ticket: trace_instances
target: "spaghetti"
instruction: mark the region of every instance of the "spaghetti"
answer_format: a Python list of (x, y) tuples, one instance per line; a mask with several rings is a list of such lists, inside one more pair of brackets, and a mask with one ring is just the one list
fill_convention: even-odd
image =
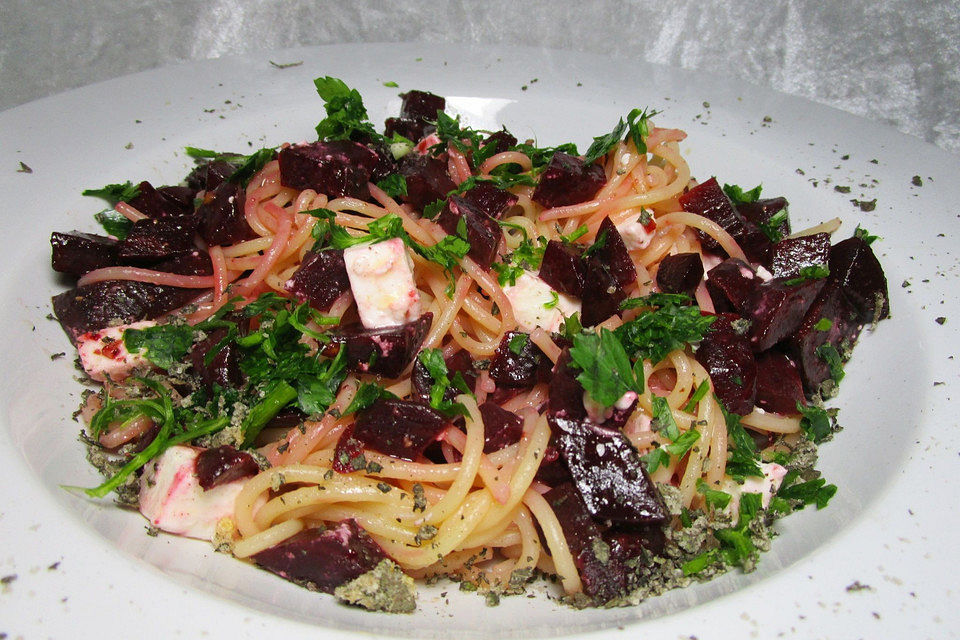
[[(635, 112), (606, 139), (597, 138), (585, 160), (567, 147), (548, 150), (464, 128), (442, 111), (418, 117), (415, 103), (437, 97), (413, 91), (405, 96), (403, 120), (419, 134), (407, 145), (399, 134), (363, 145), (349, 140), (371, 137), (347, 131), (337, 144), (354, 146), (385, 161), (400, 180), (374, 180), (359, 159), (330, 151), (325, 161), (367, 178), (352, 189), (326, 189), (331, 181), (292, 179), (291, 159), (304, 147), (284, 145), (235, 192), (246, 233), (229, 243), (195, 242), (209, 258), (209, 271), (193, 274), (130, 262), (99, 266), (81, 274), (79, 289), (127, 281), (188, 291), (190, 304), (167, 314), (158, 326), (187, 331), (179, 365), (157, 358), (158, 343), (118, 335), (140, 369), (102, 373), (103, 393), (87, 397), (84, 415), (97, 446), (119, 457), (114, 485), (144, 496), (161, 475), (162, 456), (181, 443), (209, 447), (229, 443), (258, 453), (261, 470), (241, 480), (213, 538), (233, 555), (271, 567), (269, 552), (352, 520), (401, 571), (416, 578), (447, 576), (498, 594), (517, 592), (536, 573), (556, 575), (565, 594), (576, 602), (626, 602), (732, 565), (751, 567), (764, 522), (812, 500), (824, 505), (831, 491), (793, 458), (830, 432), (825, 413), (801, 395), (785, 412), (764, 409), (751, 398), (746, 410), (729, 405), (731, 384), (704, 341), (744, 377), (727, 344), (736, 343), (767, 357), (736, 322), (712, 315), (720, 299), (728, 309), (732, 298), (707, 289), (702, 267), (737, 264), (743, 280), (760, 287), (768, 279), (764, 263), (743, 247), (743, 231), (690, 200), (699, 187), (678, 148), (686, 133), (656, 127)], [(358, 307), (378, 304), (359, 292), (355, 278), (322, 306), (298, 286), (311, 261), (385, 243), (396, 237), (412, 273), (407, 312), (428, 321), (407, 359), (386, 373), (390, 326), (338, 333), (358, 320)], [(367, 415), (393, 401), (392, 409), (441, 420), (423, 447), (401, 456), (370, 435)], [(285, 366), (271, 329), (292, 322), (290, 351), (315, 368), (283, 382), (274, 371)], [(259, 404), (230, 409), (257, 374), (251, 352), (275, 341), (261, 365), (273, 370), (256, 391)], [(680, 292), (669, 283), (676, 258), (693, 254), (700, 273), (692, 287)], [(204, 387), (204, 370), (239, 349), (245, 383), (224, 374)], [(366, 362), (346, 363), (356, 336), (373, 333), (374, 353)], [(480, 184), (506, 204), (477, 214), (468, 198)], [(151, 219), (133, 200), (117, 202), (115, 211), (135, 225)], [(453, 185), (425, 207), (413, 195), (424, 183)], [(196, 192), (199, 216), (221, 189), (208, 183)], [(698, 545), (683, 540), (692, 520), (709, 533)], [(440, 161), (442, 179), (409, 169)], [(305, 390), (325, 386), (327, 400), (305, 402)], [(756, 197), (734, 203), (723, 196), (726, 209), (755, 206)], [(599, 318), (595, 309), (616, 293), (611, 311)], [(577, 286), (557, 275), (563, 266), (576, 272)], [(295, 409), (292, 426), (283, 426), (276, 416)], [(136, 452), (153, 436), (153, 459)], [(495, 236), (488, 255), (481, 255), (480, 238)], [(82, 353), (90, 332), (73, 331)], [(207, 408), (188, 420), (186, 408), (206, 403)], [(493, 444), (505, 423), (513, 435)], [(587, 197), (563, 195), (586, 185)], [(807, 274), (789, 288), (818, 281)], [(800, 357), (783, 355), (795, 372)], [(158, 437), (157, 426), (179, 435)], [(737, 329), (721, 335), (722, 321)], [(741, 305), (740, 315), (761, 322)]]

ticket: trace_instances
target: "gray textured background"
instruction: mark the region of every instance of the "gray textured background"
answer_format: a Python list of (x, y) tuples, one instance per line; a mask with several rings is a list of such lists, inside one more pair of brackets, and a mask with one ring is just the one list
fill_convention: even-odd
[(96, 81), (172, 63), (302, 45), (363, 41), (532, 45), (610, 55), (612, 64), (627, 64), (636, 59), (708, 71), (804, 97), (885, 123), (949, 150), (960, 153), (960, 0), (942, 2), (899, 0), (853, 1), (780, 0), (757, 2), (710, 0), (622, 0), (615, 2), (564, 0), (453, 0), (441, 2), (342, 0), (338, 2), (297, 0), (142, 0), (92, 0), (84, 1), (0, 0), (0, 110)]

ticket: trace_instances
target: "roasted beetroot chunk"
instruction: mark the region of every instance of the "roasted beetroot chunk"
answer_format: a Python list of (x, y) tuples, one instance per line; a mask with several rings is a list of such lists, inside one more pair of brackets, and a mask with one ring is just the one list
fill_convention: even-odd
[(281, 183), (285, 186), (297, 189), (313, 189), (332, 198), (342, 197), (369, 198), (369, 191), (367, 185), (381, 160), (378, 154), (362, 144), (346, 140), (332, 140), (291, 146), (281, 150), (279, 156)]
[(148, 181), (143, 181), (138, 186), (139, 194), (128, 202), (128, 204), (148, 217), (153, 218), (178, 217), (190, 215), (194, 212), (193, 199), (196, 193), (193, 189), (185, 187), (161, 187), (157, 190)]
[(512, 207), (518, 202), (518, 196), (499, 188), (488, 182), (479, 182), (461, 195), (463, 200), (469, 203), (493, 219), (500, 219)]
[(456, 186), (447, 173), (447, 163), (439, 158), (427, 155), (408, 154), (401, 162), (399, 172), (406, 180), (407, 195), (401, 198), (421, 213), (426, 206), (438, 200), (444, 199), (449, 192), (454, 190)]
[(203, 190), (206, 191), (212, 191), (216, 189), (230, 178), (236, 170), (238, 166), (222, 160), (217, 160), (200, 164), (187, 176), (186, 181), (187, 185), (196, 192)]
[(78, 232), (68, 233), (53, 232), (51, 236), (52, 258), (52, 267), (55, 271), (79, 277), (93, 270), (118, 265), (118, 240), (103, 236)]
[(606, 266), (620, 287), (624, 287), (636, 281), (637, 277), (636, 269), (620, 233), (610, 218), (605, 218), (601, 223), (598, 229), (597, 238), (598, 247), (592, 255), (591, 258)]
[(792, 280), (774, 279), (759, 285), (744, 306), (745, 316), (752, 321), (749, 334), (751, 345), (756, 352), (765, 351), (791, 334), (799, 327), (808, 310), (825, 283), (824, 279), (809, 280), (791, 284)]
[(549, 382), (549, 393), (548, 410), (550, 416), (561, 417), (574, 420), (582, 420), (586, 418), (587, 414), (583, 401), (584, 388), (576, 378), (578, 372), (569, 365), (572, 361), (568, 348), (563, 350), (552, 370)]
[(650, 525), (646, 526), (616, 527), (604, 532), (603, 537), (605, 542), (610, 545), (612, 555), (624, 560), (639, 559), (648, 566), (653, 563), (648, 562), (651, 556), (662, 556), (666, 542), (666, 537), (662, 527), (658, 525)]
[(196, 220), (191, 217), (142, 219), (135, 222), (126, 238), (119, 243), (118, 252), (120, 260), (126, 263), (138, 263), (162, 260), (190, 252), (195, 249), (194, 238), (196, 231)]
[(587, 267), (582, 258), (583, 250), (581, 246), (550, 239), (544, 252), (538, 276), (552, 288), (560, 293), (580, 298), (583, 294)]
[(54, 313), (69, 337), (74, 341), (85, 332), (98, 330), (110, 326), (157, 318), (186, 304), (199, 295), (199, 290), (171, 287), (133, 281), (110, 280), (87, 285), (66, 291), (53, 298)]
[(543, 496), (551, 507), (558, 520), (582, 581), (585, 593), (601, 603), (609, 601), (622, 594), (626, 586), (626, 577), (625, 570), (617, 555), (610, 553), (610, 546), (603, 540), (600, 528), (594, 520), (578, 490), (569, 482), (554, 487)]
[(495, 154), (507, 151), (512, 147), (516, 146), (518, 142), (517, 138), (504, 128), (500, 131), (494, 132), (482, 141), (481, 148), (485, 147), (492, 143), (496, 145), (494, 151)]
[(529, 338), (528, 334), (520, 332), (508, 332), (499, 344), (491, 361), (489, 369), (489, 374), (492, 380), (500, 387), (515, 389), (531, 387), (539, 382), (544, 382), (549, 379), (550, 361), (543, 353)]
[(663, 523), (667, 516), (667, 511), (659, 494), (646, 472), (644, 464), (637, 452), (619, 430), (596, 425), (589, 422), (554, 416), (550, 419), (552, 427), (557, 430), (560, 449), (574, 482), (591, 514), (602, 520), (639, 524)]
[[(208, 253), (195, 249), (188, 253), (182, 254), (152, 265), (148, 268), (152, 270), (181, 275), (196, 276), (207, 276), (212, 275), (213, 271), (212, 263)], [(200, 290), (195, 290), (197, 295), (199, 295)]]
[(484, 424), (485, 438), (484, 453), (492, 453), (517, 442), (521, 439), (523, 432), (523, 421), (519, 416), (512, 412), (502, 408), (496, 404), (488, 401), (478, 406)]
[(429, 312), (411, 322), (393, 327), (367, 329), (358, 323), (341, 327), (328, 333), (333, 343), (346, 350), (346, 364), (351, 371), (381, 375), (391, 378), (398, 377), (414, 358), (427, 334), (432, 324), (433, 314)]
[(683, 253), (664, 257), (660, 263), (656, 276), (657, 285), (661, 292), (676, 294), (684, 294), (692, 297), (703, 278), (704, 273), (702, 261), (698, 253)]
[(198, 342), (191, 349), (189, 355), (192, 372), (199, 377), (203, 386), (208, 393), (213, 393), (215, 386), (223, 388), (238, 388), (243, 382), (243, 376), (240, 370), (239, 361), (239, 347), (231, 341), (219, 347), (215, 354), (208, 363), (206, 359), (211, 350), (216, 347), (227, 335), (227, 331), (224, 327), (213, 331), (202, 341)]
[[(736, 204), (736, 209), (740, 213), (748, 220), (757, 225), (769, 224), (771, 218), (781, 211), (787, 208), (788, 204), (787, 200), (782, 197), (758, 200), (754, 202)], [(791, 230), (789, 218), (785, 217), (782, 223), (776, 227), (776, 231), (783, 237), (790, 235)]]
[(239, 451), (231, 446), (226, 445), (218, 447), (206, 449), (199, 454), (196, 460), (196, 467), (199, 484), (205, 491), (217, 486), (255, 475), (260, 471), (259, 467), (253, 457), (248, 453)]
[(301, 264), (284, 286), (300, 302), (308, 301), (310, 306), (320, 311), (327, 311), (337, 299), (351, 289), (342, 250), (329, 249), (319, 252), (307, 251)]
[(387, 398), (381, 398), (368, 408), (358, 414), (353, 429), (352, 438), (362, 443), (364, 447), (394, 457), (414, 462), (422, 457), (424, 450), (428, 445), (438, 440), (449, 423), (438, 411), (419, 403), (405, 400)]
[(823, 383), (831, 379), (831, 372), (828, 364), (818, 351), (824, 345), (831, 345), (841, 357), (848, 352), (855, 342), (863, 326), (863, 322), (838, 282), (828, 282), (808, 311), (801, 325), (788, 341), (789, 349), (799, 367), (804, 388), (809, 395), (824, 391), (827, 396), (832, 395), (834, 388), (823, 388)]
[(466, 227), (466, 239), (470, 245), (468, 256), (484, 269), (488, 269), (496, 257), (498, 247), (503, 236), (499, 224), (483, 211), (464, 198), (457, 196), (450, 196), (437, 220), (438, 224), (450, 235), (457, 235), (461, 219)]
[(607, 267), (594, 257), (585, 261), (586, 269), (582, 299), (581, 321), (583, 326), (588, 327), (595, 326), (618, 312), (620, 303), (626, 298), (626, 294)]
[(596, 164), (587, 165), (581, 158), (561, 152), (556, 152), (543, 172), (532, 196), (533, 200), (545, 208), (550, 208), (574, 204), (590, 200), (607, 181), (602, 167)]
[[(448, 372), (448, 377), (451, 381), (457, 373), (461, 374), (469, 389), (473, 392), (476, 384), (477, 376), (473, 366), (473, 360), (468, 351), (462, 349), (444, 359)], [(412, 397), (425, 404), (429, 404), (432, 387), (435, 381), (421, 361), (417, 357), (411, 374), (412, 392)], [(454, 401), (457, 395), (461, 392), (452, 385), (445, 390), (443, 398), (447, 401)]]
[(434, 123), (437, 119), (437, 113), (445, 110), (445, 98), (425, 91), (416, 90), (412, 90), (400, 95), (402, 99), (400, 117)]
[(707, 273), (706, 286), (717, 313), (734, 312), (741, 313), (745, 307), (746, 302), (752, 297), (756, 288), (761, 282), (751, 266), (738, 259), (731, 258), (724, 261), (711, 269)]
[(842, 290), (856, 310), (860, 321), (864, 323), (876, 322), (889, 316), (889, 299), (886, 279), (883, 270), (869, 244), (860, 238), (853, 237), (835, 244), (831, 249), (829, 263), (830, 279), (840, 284)]
[[(701, 215), (715, 222), (730, 234), (739, 244), (748, 258), (755, 263), (768, 264), (772, 243), (756, 224), (750, 221), (736, 209), (718, 184), (714, 177), (690, 189), (687, 193), (680, 196), (679, 201), (685, 211)], [(727, 255), (713, 238), (702, 232), (698, 231), (704, 249), (720, 255)]]
[(798, 414), (797, 405), (806, 403), (802, 384), (798, 367), (786, 354), (771, 350), (756, 356), (757, 370), (756, 394), (755, 405), (764, 411), (787, 415)]
[(325, 530), (315, 528), (306, 530), (274, 546), (252, 556), (257, 564), (286, 579), (301, 584), (305, 583), (327, 593), (333, 593), (336, 587), (351, 581), (376, 567), (387, 556), (379, 545), (353, 520), (343, 520), (335, 526)]
[(198, 208), (197, 215), (199, 222), (198, 230), (199, 234), (209, 246), (230, 245), (257, 237), (256, 233), (251, 229), (244, 215), (245, 190), (238, 183), (224, 182), (205, 198), (203, 204)]
[(720, 314), (712, 324), (709, 331), (699, 345), (695, 354), (697, 361), (707, 370), (713, 383), (715, 392), (728, 411), (741, 415), (745, 415), (753, 411), (757, 377), (757, 366), (755, 357), (748, 338), (737, 331), (735, 323), (741, 318), (732, 314)]
[(433, 127), (421, 121), (398, 117), (392, 117), (385, 120), (384, 135), (391, 139), (396, 134), (408, 139), (416, 143), (432, 131)]
[(801, 269), (816, 266), (827, 266), (830, 252), (830, 236), (824, 232), (810, 235), (784, 239), (774, 246), (771, 256), (771, 272), (774, 277), (795, 278), (799, 276)]

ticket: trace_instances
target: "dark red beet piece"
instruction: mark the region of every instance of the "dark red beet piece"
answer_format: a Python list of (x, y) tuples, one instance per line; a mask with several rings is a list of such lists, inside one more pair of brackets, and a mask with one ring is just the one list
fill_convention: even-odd
[(53, 232), (50, 241), (52, 249), (52, 267), (55, 271), (72, 275), (78, 277), (96, 269), (118, 265), (118, 240), (103, 236), (78, 232), (68, 233)]
[(591, 515), (576, 487), (569, 483), (557, 485), (544, 495), (544, 499), (548, 502), (557, 518), (574, 559), (585, 593), (601, 603), (611, 600), (622, 594), (626, 586), (626, 577), (624, 568), (618, 557), (612, 553), (608, 544), (603, 540), (601, 530)]
[[(182, 254), (149, 266), (151, 270), (159, 271), (181, 275), (198, 276), (207, 276), (212, 275), (213, 271), (212, 263), (207, 253), (194, 249), (188, 253)], [(201, 290), (195, 290), (195, 296), (199, 295)]]
[(788, 284), (791, 280), (775, 279), (760, 284), (744, 306), (744, 316), (751, 321), (749, 337), (752, 348), (758, 352), (765, 351), (797, 330), (811, 305), (823, 287), (826, 279), (807, 280), (794, 284)]
[(197, 214), (199, 221), (198, 230), (199, 234), (209, 246), (230, 245), (257, 237), (247, 222), (244, 212), (245, 189), (237, 183), (225, 182), (208, 194), (203, 203), (198, 209)]
[(230, 342), (220, 347), (209, 363), (205, 361), (212, 348), (219, 344), (227, 334), (225, 327), (213, 331), (202, 341), (195, 344), (190, 350), (189, 357), (193, 373), (199, 377), (204, 387), (208, 393), (213, 393), (215, 385), (224, 388), (237, 388), (242, 384), (244, 379), (239, 366), (239, 349), (235, 343)]
[[(768, 265), (772, 243), (756, 224), (750, 221), (736, 209), (717, 182), (715, 176), (694, 187), (679, 197), (679, 203), (685, 211), (701, 215), (715, 222), (730, 234), (741, 246), (750, 261)], [(727, 255), (714, 239), (699, 230), (698, 235), (704, 248), (719, 255)]]
[(144, 218), (135, 222), (126, 238), (119, 243), (118, 252), (120, 260), (126, 263), (157, 261), (187, 253), (195, 249), (194, 238), (196, 231), (196, 220), (191, 217)]
[(437, 118), (437, 113), (445, 110), (445, 98), (428, 92), (417, 90), (412, 90), (400, 95), (402, 99), (400, 113), (400, 117), (416, 120), (436, 122)]
[(579, 298), (583, 295), (587, 266), (582, 258), (583, 248), (577, 245), (550, 239), (545, 249), (538, 276), (552, 288), (558, 292)]
[(627, 529), (621, 526), (610, 529), (603, 534), (604, 539), (610, 546), (612, 554), (623, 561), (634, 559), (646, 560), (650, 556), (662, 556), (666, 542), (666, 537), (662, 527), (658, 525), (634, 527)]
[(596, 164), (587, 165), (581, 158), (561, 152), (556, 152), (543, 172), (532, 196), (533, 200), (545, 208), (549, 208), (574, 204), (591, 200), (606, 182), (606, 177), (602, 167)]
[(605, 265), (592, 257), (585, 261), (586, 267), (582, 300), (581, 322), (583, 326), (590, 327), (600, 323), (618, 312), (620, 303), (626, 298), (626, 294)]
[(805, 404), (803, 386), (797, 366), (786, 354), (773, 350), (757, 355), (757, 377), (755, 405), (765, 411), (788, 415), (798, 414), (797, 403)]
[(707, 272), (706, 286), (717, 313), (732, 312), (742, 313), (746, 302), (750, 299), (757, 287), (761, 282), (752, 267), (740, 260), (730, 258), (717, 265)]
[(549, 383), (549, 391), (548, 410), (551, 416), (563, 417), (575, 420), (584, 420), (587, 415), (583, 402), (584, 388), (576, 378), (578, 372), (570, 366), (572, 359), (567, 347), (562, 352), (553, 368)]
[(196, 459), (196, 470), (200, 486), (206, 491), (217, 486), (255, 475), (261, 470), (254, 459), (249, 453), (240, 451), (228, 445), (203, 450)]
[(333, 462), (332, 467), (337, 473), (346, 474), (365, 469), (367, 463), (364, 454), (365, 447), (363, 442), (353, 436), (354, 429), (354, 425), (350, 425), (344, 430), (335, 447)]
[[(848, 352), (855, 342), (863, 326), (863, 322), (838, 282), (828, 282), (808, 311), (801, 325), (788, 341), (788, 347), (800, 370), (800, 375), (806, 392), (812, 395), (820, 392), (823, 384), (832, 377), (828, 364), (817, 352), (822, 345), (831, 344), (841, 356)], [(832, 395), (833, 388), (825, 390), (827, 396)]]
[(597, 242), (604, 238), (599, 247), (593, 252), (591, 257), (607, 267), (620, 287), (624, 287), (636, 281), (637, 277), (636, 269), (633, 261), (620, 234), (612, 220), (605, 218), (598, 227)]
[(420, 212), (428, 205), (438, 200), (444, 199), (449, 192), (454, 190), (456, 186), (447, 173), (447, 163), (439, 158), (427, 155), (407, 154), (400, 163), (400, 174), (405, 178), (407, 186), (407, 195), (401, 198)]
[(554, 416), (549, 419), (553, 428), (557, 430), (560, 449), (574, 482), (588, 509), (596, 518), (616, 522), (647, 524), (662, 523), (668, 515), (662, 499), (646, 472), (645, 465), (637, 452), (620, 431), (584, 421)]
[(696, 360), (707, 370), (713, 383), (715, 392), (728, 411), (744, 416), (753, 410), (755, 398), (757, 374), (756, 360), (747, 337), (738, 332), (734, 323), (741, 319), (733, 314), (722, 314), (717, 316), (695, 353)]
[(419, 120), (397, 117), (386, 118), (385, 124), (384, 135), (390, 138), (397, 134), (415, 143), (433, 131), (435, 127)]
[(496, 404), (488, 401), (478, 406), (484, 424), (485, 438), (484, 453), (492, 453), (517, 442), (521, 439), (523, 432), (523, 421), (519, 416), (512, 412), (502, 408)]
[[(787, 200), (782, 197), (758, 200), (754, 202), (737, 204), (736, 209), (740, 213), (749, 221), (759, 226), (768, 223), (773, 216), (788, 206)], [(791, 230), (789, 218), (787, 218), (775, 229), (784, 237), (790, 235)]]
[(161, 187), (157, 190), (148, 181), (143, 181), (138, 185), (139, 195), (127, 202), (128, 204), (150, 218), (180, 217), (192, 214), (194, 210), (193, 204), (194, 190), (181, 187)]
[(869, 244), (860, 238), (852, 237), (838, 243), (831, 249), (829, 263), (830, 279), (840, 284), (843, 292), (857, 311), (858, 315), (862, 323), (873, 323), (889, 316), (889, 299), (886, 279), (882, 268)]
[(461, 198), (492, 218), (499, 219), (512, 207), (518, 202), (518, 196), (499, 188), (488, 182), (480, 182), (462, 194)]
[(771, 272), (774, 277), (795, 278), (799, 276), (801, 269), (818, 265), (827, 266), (830, 252), (830, 236), (824, 232), (810, 235), (784, 239), (775, 245), (771, 254)]
[(349, 278), (346, 269), (342, 250), (329, 249), (319, 252), (308, 251), (298, 268), (284, 286), (299, 302), (309, 301), (310, 306), (320, 311), (328, 311), (335, 301), (350, 289)]
[(373, 329), (367, 329), (358, 323), (341, 327), (328, 333), (334, 345), (338, 345), (346, 350), (346, 364), (351, 371), (365, 373), (378, 374), (391, 378), (398, 377), (410, 363), (418, 351), (430, 328), (433, 317), (433, 313), (427, 312), (418, 319), (403, 325)]
[(512, 147), (517, 145), (518, 141), (511, 133), (505, 129), (493, 133), (483, 140), (481, 144), (481, 149), (491, 143), (495, 144), (494, 154), (501, 153), (507, 151)]
[(61, 293), (53, 298), (54, 313), (70, 338), (74, 341), (84, 333), (115, 325), (156, 318), (188, 303), (199, 295), (199, 290), (177, 288), (132, 281), (110, 280), (83, 286)]
[(659, 264), (656, 276), (657, 285), (661, 292), (675, 294), (684, 294), (692, 297), (703, 278), (704, 273), (702, 261), (698, 253), (681, 253), (664, 257)]
[[(473, 360), (468, 351), (462, 349), (444, 359), (448, 372), (448, 378), (452, 380), (456, 373), (460, 373), (470, 390), (474, 391), (477, 378), (473, 365)], [(422, 403), (429, 404), (430, 395), (434, 380), (418, 357), (415, 361), (411, 376), (412, 388), (412, 397)], [(460, 392), (456, 387), (450, 386), (445, 390), (444, 399), (452, 402)]]
[(300, 189), (313, 189), (332, 198), (348, 196), (367, 200), (369, 196), (368, 183), (380, 162), (378, 154), (362, 144), (346, 140), (332, 140), (291, 146), (281, 150), (279, 156), (281, 182), (284, 186)]
[(332, 593), (339, 586), (351, 581), (373, 569), (387, 557), (382, 548), (353, 520), (349, 518), (326, 530), (314, 528), (303, 531), (273, 547), (251, 556), (257, 564), (286, 579), (298, 583), (306, 583), (326, 593)]
[[(538, 383), (549, 379), (549, 373), (550, 361), (543, 353), (529, 338), (527, 334), (520, 332), (508, 332), (499, 344), (491, 361), (488, 374), (498, 387), (513, 388), (528, 388)], [(523, 342), (518, 354), (510, 348), (511, 341), (518, 336), (523, 336), (527, 339), (518, 338), (515, 346)]]
[(572, 483), (572, 478), (564, 460), (560, 453), (556, 434), (552, 434), (548, 445), (544, 452), (542, 460), (535, 476), (536, 480), (550, 486), (556, 486), (565, 483)]
[(187, 185), (195, 191), (211, 191), (216, 189), (230, 178), (237, 169), (236, 165), (220, 160), (216, 160), (200, 164), (192, 170), (186, 179)]
[(463, 198), (454, 195), (449, 197), (437, 220), (438, 224), (450, 235), (457, 235), (459, 222), (463, 219), (466, 230), (466, 238), (470, 245), (468, 256), (484, 269), (488, 269), (496, 257), (502, 234), (499, 224), (480, 209)]
[(353, 430), (352, 437), (362, 443), (365, 447), (390, 456), (410, 461), (418, 460), (427, 446), (433, 442), (437, 441), (449, 424), (446, 418), (434, 409), (416, 402), (389, 398), (381, 398), (368, 408), (358, 413)]

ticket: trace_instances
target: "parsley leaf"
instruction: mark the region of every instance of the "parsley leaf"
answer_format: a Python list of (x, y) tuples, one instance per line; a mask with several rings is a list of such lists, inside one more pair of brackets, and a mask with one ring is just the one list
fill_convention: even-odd
[(673, 442), (677, 441), (680, 437), (680, 432), (668, 403), (665, 398), (654, 394), (651, 400), (653, 417), (652, 417), (653, 429), (661, 433)]
[(647, 472), (652, 474), (661, 466), (667, 467), (670, 462), (670, 454), (663, 448), (657, 447), (641, 457), (641, 460), (645, 463)]
[(583, 332), (574, 337), (570, 353), (573, 364), (582, 370), (577, 378), (593, 400), (606, 407), (611, 407), (628, 391), (643, 393), (643, 377), (642, 362), (639, 368), (639, 379), (636, 371), (631, 366), (630, 360), (621, 342), (613, 332), (602, 327), (599, 334)]
[(629, 113), (627, 117), (628, 131), (628, 136), (633, 142), (639, 154), (646, 154), (647, 150), (646, 139), (649, 135), (649, 120), (661, 112), (654, 110), (648, 112), (647, 108), (642, 109), (634, 108)]
[(727, 463), (727, 472), (731, 477), (762, 476), (754, 440), (746, 431), (740, 422), (740, 417), (736, 414), (727, 411), (721, 401), (717, 398), (724, 416), (728, 435), (728, 449), (729, 455)]
[(735, 205), (739, 204), (756, 202), (759, 198), (762, 190), (762, 185), (758, 185), (749, 191), (744, 191), (739, 185), (734, 185), (724, 184), (722, 188), (724, 192), (732, 202)]
[(155, 365), (163, 369), (168, 370), (175, 365), (182, 362), (193, 344), (194, 338), (194, 328), (185, 324), (162, 324), (140, 329), (128, 329), (124, 331), (123, 336), (124, 345), (130, 353), (141, 353)]
[(687, 453), (700, 438), (700, 433), (695, 429), (692, 428), (685, 432), (671, 444), (665, 448), (671, 455), (681, 458)]
[(324, 100), (324, 105), (327, 116), (315, 127), (320, 140), (335, 140), (380, 139), (373, 126), (367, 119), (368, 115), (363, 103), (362, 97), (358, 91), (349, 87), (340, 79), (327, 76), (313, 80), (319, 96)]
[(126, 238), (133, 226), (133, 222), (121, 214), (113, 210), (107, 209), (95, 214), (95, 220), (101, 224), (101, 225), (108, 234), (122, 240)]
[(782, 481), (776, 497), (790, 501), (795, 501), (795, 508), (799, 510), (808, 505), (813, 504), (819, 509), (826, 507), (829, 501), (837, 492), (836, 485), (827, 485), (823, 477), (804, 482), (795, 482), (799, 477), (799, 470), (790, 470)]
[(829, 368), (831, 377), (835, 383), (839, 383), (843, 378), (845, 374), (843, 367), (843, 362), (840, 354), (836, 347), (830, 343), (824, 343), (817, 348), (816, 355), (825, 362)]
[(624, 136), (627, 131), (628, 125), (621, 118), (615, 126), (612, 132), (594, 138), (592, 143), (584, 156), (584, 162), (589, 165), (607, 154), (613, 147), (617, 145)]
[(524, 348), (528, 344), (529, 340), (528, 334), (522, 333), (516, 333), (510, 340), (508, 346), (509, 350), (515, 354), (520, 355)]
[(406, 181), (403, 175), (399, 173), (394, 173), (377, 182), (376, 185), (392, 198), (396, 198), (400, 196), (405, 196), (408, 194)]
[(869, 245), (879, 239), (879, 237), (875, 235), (870, 234), (867, 230), (863, 228), (858, 225), (854, 232), (854, 237), (859, 238)]
[(784, 285), (791, 286), (814, 280), (826, 278), (829, 274), (829, 268), (825, 265), (814, 265), (803, 267), (799, 271), (799, 277), (784, 281)]
[(763, 222), (758, 225), (760, 229), (767, 237), (771, 242), (776, 243), (783, 239), (784, 235), (781, 230), (781, 227), (788, 222), (789, 216), (787, 208), (784, 208), (773, 214), (767, 221)]
[(110, 184), (98, 189), (87, 189), (82, 191), (82, 195), (87, 196), (99, 197), (107, 201), (113, 206), (120, 202), (128, 202), (139, 195), (139, 185), (133, 185), (129, 180), (121, 184)]
[(380, 384), (363, 382), (359, 386), (353, 398), (347, 407), (343, 410), (342, 415), (346, 415), (367, 409), (382, 397), (395, 398), (394, 394), (387, 392)]
[(697, 492), (704, 496), (704, 500), (707, 506), (717, 509), (725, 509), (730, 502), (731, 498), (730, 494), (720, 490), (710, 488), (709, 484), (699, 477), (696, 483)]
[(664, 359), (672, 350), (685, 348), (687, 344), (700, 341), (714, 320), (715, 316), (702, 316), (698, 306), (681, 304), (689, 297), (675, 294), (654, 294), (643, 298), (628, 299), (621, 304), (622, 309), (641, 307), (650, 307), (631, 321), (625, 323), (616, 329), (615, 333), (631, 355), (639, 355), (655, 364)]
[(710, 388), (710, 384), (708, 380), (703, 380), (692, 395), (687, 403), (682, 409), (686, 412), (692, 412), (698, 404), (706, 395)]
[(430, 392), (430, 406), (448, 417), (456, 415), (468, 416), (468, 412), (462, 403), (450, 401), (445, 398), (447, 391), (451, 386), (464, 393), (470, 393), (467, 385), (460, 372), (456, 372), (451, 382), (449, 371), (444, 359), (442, 349), (424, 349), (418, 355), (418, 360), (428, 372), (433, 381)]
[(187, 155), (197, 160), (206, 159), (225, 162), (234, 165), (235, 169), (228, 179), (231, 182), (246, 186), (252, 176), (261, 170), (265, 165), (276, 157), (276, 150), (272, 148), (262, 148), (249, 155), (227, 152), (220, 152), (207, 149), (188, 146), (184, 148)]
[(831, 435), (833, 431), (831, 417), (827, 411), (820, 407), (812, 405), (806, 407), (798, 401), (797, 408), (802, 416), (800, 423), (801, 429), (808, 439), (815, 443), (819, 443), (823, 441)]

